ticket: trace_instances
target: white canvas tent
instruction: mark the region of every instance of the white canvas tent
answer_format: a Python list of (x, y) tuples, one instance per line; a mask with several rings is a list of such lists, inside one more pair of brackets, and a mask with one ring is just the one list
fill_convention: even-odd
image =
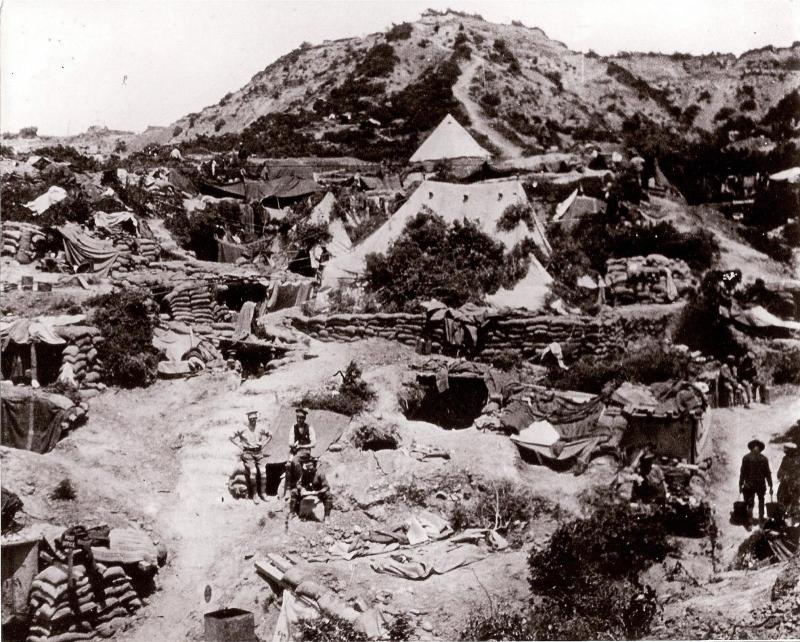
[[(334, 257), (326, 266), (323, 278), (323, 285), (335, 285), (341, 280), (351, 279), (363, 273), (366, 255), (372, 253), (385, 253), (410, 220), (426, 207), (449, 223), (466, 219), (477, 223), (482, 231), (502, 242), (508, 251), (525, 238), (531, 238), (546, 255), (551, 251), (543, 226), (534, 211), (532, 230), (522, 221), (511, 231), (499, 231), (496, 226), (504, 211), (511, 205), (531, 205), (519, 179), (503, 179), (471, 184), (457, 184), (428, 180), (423, 182), (400, 209), (391, 216), (381, 227), (350, 251)], [(540, 306), (548, 285), (552, 280), (538, 261), (532, 255), (528, 275), (510, 290), (500, 290), (490, 298), (494, 305), (535, 309)]]
[(436, 161), (461, 158), (479, 158), (487, 160), (491, 158), (491, 153), (481, 147), (463, 126), (458, 123), (452, 115), (448, 114), (426, 139), (411, 157), (410, 162), (417, 162)]

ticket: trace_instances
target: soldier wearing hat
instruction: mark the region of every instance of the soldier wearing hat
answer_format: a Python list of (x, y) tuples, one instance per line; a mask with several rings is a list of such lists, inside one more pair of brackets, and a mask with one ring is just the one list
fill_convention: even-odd
[(791, 514), (797, 506), (800, 499), (800, 449), (795, 442), (784, 443), (784, 456), (777, 472), (777, 479), (779, 483), (777, 493), (777, 501), (785, 508), (787, 513)]
[(743, 496), (749, 512), (749, 517), (751, 521), (756, 496), (758, 496), (759, 506), (759, 522), (763, 522), (764, 516), (764, 499), (767, 485), (772, 496), (773, 491), (772, 477), (768, 459), (762, 454), (766, 444), (757, 439), (752, 439), (747, 446), (750, 452), (743, 457), (740, 471), (739, 486), (740, 492)]
[(264, 502), (268, 499), (266, 493), (266, 471), (263, 464), (264, 450), (272, 438), (271, 432), (264, 430), (256, 431), (258, 416), (258, 411), (251, 411), (247, 413), (248, 427), (247, 431), (243, 430), (236, 431), (230, 439), (241, 451), (240, 457), (244, 467), (248, 496), (258, 505), (260, 497)]
[(285, 474), (284, 492), (293, 489), (299, 478), (301, 471), (302, 461), (311, 455), (311, 451), (316, 445), (316, 435), (313, 427), (307, 423), (307, 410), (301, 406), (295, 410), (297, 420), (290, 431), (289, 446), (291, 458), (287, 464)]

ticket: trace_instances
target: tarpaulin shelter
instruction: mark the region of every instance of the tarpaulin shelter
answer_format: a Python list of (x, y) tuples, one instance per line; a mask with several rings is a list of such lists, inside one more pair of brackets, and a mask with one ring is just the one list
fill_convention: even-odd
[(452, 115), (448, 114), (419, 147), (411, 157), (409, 162), (437, 161), (462, 158), (476, 158), (487, 159), (491, 158), (491, 153), (479, 145), (464, 127), (458, 123)]
[(281, 207), (295, 200), (319, 191), (319, 187), (315, 181), (291, 175), (287, 175), (268, 180), (245, 180), (222, 185), (205, 182), (200, 183), (201, 193), (220, 198), (233, 198), (242, 199), (248, 202), (260, 202), (263, 206)]
[(136, 216), (133, 212), (123, 211), (108, 213), (101, 211), (94, 212), (94, 224), (97, 229), (104, 229), (110, 232), (116, 230), (126, 224), (131, 229), (138, 234), (139, 222)]
[(260, 253), (267, 250), (271, 247), (272, 240), (261, 239), (248, 243), (235, 243), (221, 239), (217, 239), (217, 262), (224, 263), (235, 263), (240, 258), (244, 258), (249, 261), (256, 257)]
[(93, 238), (85, 233), (73, 222), (56, 228), (62, 237), (67, 262), (77, 271), (83, 268), (102, 276), (106, 276), (120, 256), (120, 251), (115, 248), (112, 243)]
[(711, 416), (708, 403), (701, 390), (689, 382), (681, 381), (676, 383), (656, 384), (648, 388), (626, 382), (612, 394), (612, 402), (622, 405), (622, 415), (628, 423), (619, 447), (628, 450), (649, 449), (656, 455), (686, 460), (690, 463), (697, 463), (702, 456), (710, 432)]
[(495, 310), (470, 303), (465, 304), (459, 308), (451, 308), (436, 299), (421, 303), (426, 312), (426, 331), (431, 332), (438, 326), (442, 326), (445, 341), (449, 346), (458, 350), (473, 351), (477, 349), (482, 342), (484, 332), (497, 315)]
[[(576, 466), (576, 472), (582, 472), (593, 457), (603, 453), (616, 453), (621, 434), (619, 428), (602, 419), (607, 403), (602, 397), (594, 397), (587, 400), (579, 400), (558, 391), (551, 391), (522, 385), (520, 391), (511, 396), (501, 415), (501, 424), (511, 431), (519, 431), (510, 438), (518, 447), (523, 458), (529, 461), (561, 470)], [(526, 432), (531, 425), (545, 420), (559, 434), (559, 439), (549, 444), (543, 442), (540, 428), (532, 432)]]
[(23, 376), (25, 370), (30, 369), (31, 379), (46, 385), (56, 380), (61, 363), (62, 348), (67, 342), (57, 328), (79, 323), (85, 320), (85, 315), (60, 315), (18, 319), (10, 323), (0, 322), (0, 339), (2, 347), (2, 373), (4, 378), (16, 379)]
[(2, 407), (2, 445), (15, 448), (28, 450), (39, 453), (49, 452), (61, 438), (62, 424), (73, 404), (67, 397), (48, 393), (21, 386), (2, 385), (0, 403)]
[(730, 320), (736, 327), (749, 334), (776, 337), (791, 337), (800, 335), (800, 322), (784, 320), (771, 313), (761, 306), (757, 306), (746, 310), (734, 310), (730, 313), (724, 308), (720, 308), (722, 315)]
[(260, 313), (261, 315), (279, 310), (298, 306), (307, 301), (311, 298), (314, 291), (315, 279), (296, 279), (282, 282), (274, 281), (272, 282), (270, 294), (264, 301), (261, 307)]

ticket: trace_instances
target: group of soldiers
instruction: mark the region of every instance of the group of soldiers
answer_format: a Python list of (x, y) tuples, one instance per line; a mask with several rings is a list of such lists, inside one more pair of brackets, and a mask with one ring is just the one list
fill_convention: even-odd
[[(768, 459), (763, 453), (765, 445), (761, 440), (753, 439), (748, 444), (748, 452), (742, 459), (739, 480), (739, 490), (747, 507), (749, 523), (753, 522), (753, 513), (756, 497), (758, 501), (759, 525), (765, 522), (765, 496), (768, 487), (770, 496), (773, 497), (773, 481)], [(796, 443), (788, 442), (783, 445), (784, 456), (777, 473), (778, 487), (776, 500), (781, 509), (781, 515), (776, 519), (783, 520), (787, 515), (795, 519), (800, 518), (800, 449)]]
[[(757, 498), (758, 502), (758, 524), (765, 524), (765, 498), (768, 488), (771, 498), (774, 494), (772, 475), (768, 459), (763, 453), (765, 445), (761, 440), (753, 439), (748, 444), (748, 452), (743, 458), (741, 463), (738, 487), (746, 506), (748, 518), (747, 527), (753, 523), (753, 513)], [(775, 499), (780, 507), (780, 516), (776, 519), (782, 523), (787, 517), (800, 522), (800, 448), (794, 441), (783, 444), (784, 456), (777, 473), (778, 489)], [(637, 471), (639, 477), (634, 483), (631, 501), (650, 504), (662, 504), (667, 501), (668, 491), (664, 474), (651, 452), (645, 452), (640, 458)]]
[(767, 402), (764, 385), (759, 376), (755, 356), (752, 351), (748, 351), (737, 360), (734, 355), (728, 355), (719, 372), (718, 379), (718, 387), (721, 405), (735, 406), (737, 400), (741, 400), (745, 408), (749, 408), (750, 404), (760, 400), (762, 404)]
[[(316, 435), (314, 429), (307, 421), (307, 411), (303, 408), (296, 408), (296, 421), (290, 431), (289, 454), (284, 473), (283, 497), (289, 492), (290, 503), (289, 508), (291, 513), (298, 513), (303, 497), (314, 497), (324, 505), (324, 520), (329, 517), (332, 506), (330, 487), (324, 474), (320, 469), (318, 458), (312, 457), (312, 450), (316, 445)], [(240, 450), (240, 458), (243, 465), (249, 498), (257, 505), (259, 500), (267, 501), (266, 456), (265, 451), (272, 438), (272, 434), (267, 429), (258, 429), (258, 411), (247, 412), (247, 429), (238, 430), (230, 439)]]

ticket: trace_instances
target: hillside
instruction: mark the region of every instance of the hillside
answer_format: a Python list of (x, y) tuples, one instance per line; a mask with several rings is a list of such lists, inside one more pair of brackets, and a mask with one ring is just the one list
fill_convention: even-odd
[(611, 57), (575, 52), (538, 29), (522, 26), (493, 24), (475, 16), (428, 11), (416, 22), (393, 26), (387, 32), (303, 46), (268, 65), (239, 90), (221, 98), (218, 103), (183, 117), (162, 131), (157, 142), (175, 143), (239, 133), (247, 145), (273, 150), (275, 155), (306, 153), (313, 155), (353, 154), (365, 156), (402, 158), (448, 110), (472, 125), (480, 137), (489, 127), (505, 156), (517, 152), (531, 153), (554, 145), (565, 146), (580, 140), (617, 140), (626, 120), (638, 115), (662, 127), (677, 129), (691, 136), (743, 117), (757, 123), (778, 101), (800, 85), (800, 42), (785, 50), (770, 47), (740, 55), (716, 54), (702, 56), (624, 53)]

